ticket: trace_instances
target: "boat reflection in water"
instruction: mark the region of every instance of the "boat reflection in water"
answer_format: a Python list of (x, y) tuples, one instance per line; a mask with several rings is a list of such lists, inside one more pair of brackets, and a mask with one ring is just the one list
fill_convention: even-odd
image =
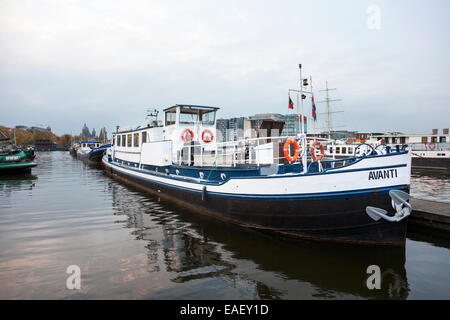
[[(186, 283), (200, 279), (215, 278), (230, 286), (239, 286), (240, 278), (253, 284), (254, 296), (258, 299), (302, 299), (321, 298), (344, 299), (365, 298), (406, 299), (409, 293), (409, 289), (405, 265), (405, 249), (401, 247), (373, 247), (312, 242), (280, 238), (256, 231), (244, 229), (203, 216), (194, 214), (170, 202), (149, 196), (128, 186), (110, 184), (115, 215), (126, 216), (125, 224), (138, 239), (146, 241), (149, 272), (161, 272), (174, 273), (170, 280), (174, 283)], [(381, 289), (368, 290), (367, 285), (368, 276), (367, 268), (372, 265), (377, 265), (381, 272)], [(139, 197), (140, 203), (136, 206), (136, 194), (143, 194)], [(211, 299), (218, 298), (209, 296), (202, 298)]]
[(32, 190), (35, 186), (36, 182), (38, 178), (37, 175), (32, 174), (28, 172), (13, 174), (7, 174), (0, 176), (0, 192), (5, 196), (9, 196), (13, 191), (28, 190), (26, 189)]

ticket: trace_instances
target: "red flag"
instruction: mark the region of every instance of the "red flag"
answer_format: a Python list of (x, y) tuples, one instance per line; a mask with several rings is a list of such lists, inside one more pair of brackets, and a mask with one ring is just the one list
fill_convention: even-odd
[(288, 108), (290, 109), (294, 109), (294, 105), (290, 97), (289, 98), (289, 104)]

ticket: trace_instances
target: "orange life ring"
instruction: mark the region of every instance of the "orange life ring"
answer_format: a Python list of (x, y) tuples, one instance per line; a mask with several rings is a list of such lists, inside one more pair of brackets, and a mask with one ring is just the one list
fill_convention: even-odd
[[(202, 132), (202, 140), (206, 143), (210, 143), (214, 138), (214, 136), (211, 130), (207, 129)], [(209, 134), (209, 138), (206, 138), (205, 140), (205, 134)]]
[[(181, 137), (183, 141), (188, 142), (192, 141), (194, 137), (194, 134), (192, 130), (188, 128), (187, 128), (183, 130), (181, 134)], [(188, 138), (187, 139), (186, 134), (188, 131), (190, 135), (190, 138)]]
[(428, 145), (429, 149), (434, 150), (436, 147), (436, 143), (432, 142), (431, 141)]
[[(323, 159), (324, 153), (324, 148), (322, 144), (318, 141), (315, 141), (311, 147), (310, 152), (312, 157), (314, 161), (319, 161)], [(320, 146), (320, 156), (316, 158), (315, 151), (315, 146), (318, 145)]]
[[(290, 162), (295, 162), (297, 159), (300, 153), (300, 149), (299, 145), (297, 141), (291, 138), (290, 138), (285, 142), (284, 147), (284, 155), (286, 159)], [(293, 144), (295, 149), (295, 152), (293, 157), (292, 158), (289, 154), (289, 150), (290, 144)]]

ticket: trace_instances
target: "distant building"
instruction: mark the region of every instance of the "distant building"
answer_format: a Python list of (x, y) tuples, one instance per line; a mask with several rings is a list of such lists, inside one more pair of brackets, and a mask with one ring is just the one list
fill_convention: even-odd
[(216, 128), (218, 136), (218, 142), (222, 142), (226, 141), (226, 137), (227, 131), (229, 128), (229, 119), (217, 119), (216, 124)]
[(37, 151), (47, 151), (55, 149), (57, 146), (57, 144), (53, 141), (49, 139), (39, 139), (41, 140), (36, 140), (34, 145)]
[(48, 126), (46, 128), (34, 126), (30, 127), (28, 127), (27, 130), (30, 131), (39, 131), (43, 132), (46, 131), (51, 132), (51, 128), (52, 127)]
[(86, 124), (87, 123), (85, 123), (80, 134), (80, 137), (93, 138), (97, 137), (96, 136), (96, 133), (94, 128), (92, 132), (92, 134), (90, 131)]

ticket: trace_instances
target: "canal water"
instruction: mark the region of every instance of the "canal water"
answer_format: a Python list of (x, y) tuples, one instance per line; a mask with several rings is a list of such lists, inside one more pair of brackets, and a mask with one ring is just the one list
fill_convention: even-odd
[[(429, 232), (410, 231), (405, 248), (345, 246), (284, 239), (230, 225), (195, 214), (171, 203), (146, 194), (109, 178), (99, 169), (72, 158), (68, 152), (42, 152), (37, 154), (38, 165), (30, 174), (0, 178), (0, 299), (377, 299), (450, 299), (450, 241)], [(71, 274), (65, 273), (70, 265), (79, 267), (81, 278), (80, 289), (69, 290), (65, 284)], [(379, 266), (381, 274), (381, 288), (369, 290), (367, 268), (372, 265)], [(429, 187), (428, 177), (420, 182)], [(431, 186), (423, 193), (433, 192)]]

